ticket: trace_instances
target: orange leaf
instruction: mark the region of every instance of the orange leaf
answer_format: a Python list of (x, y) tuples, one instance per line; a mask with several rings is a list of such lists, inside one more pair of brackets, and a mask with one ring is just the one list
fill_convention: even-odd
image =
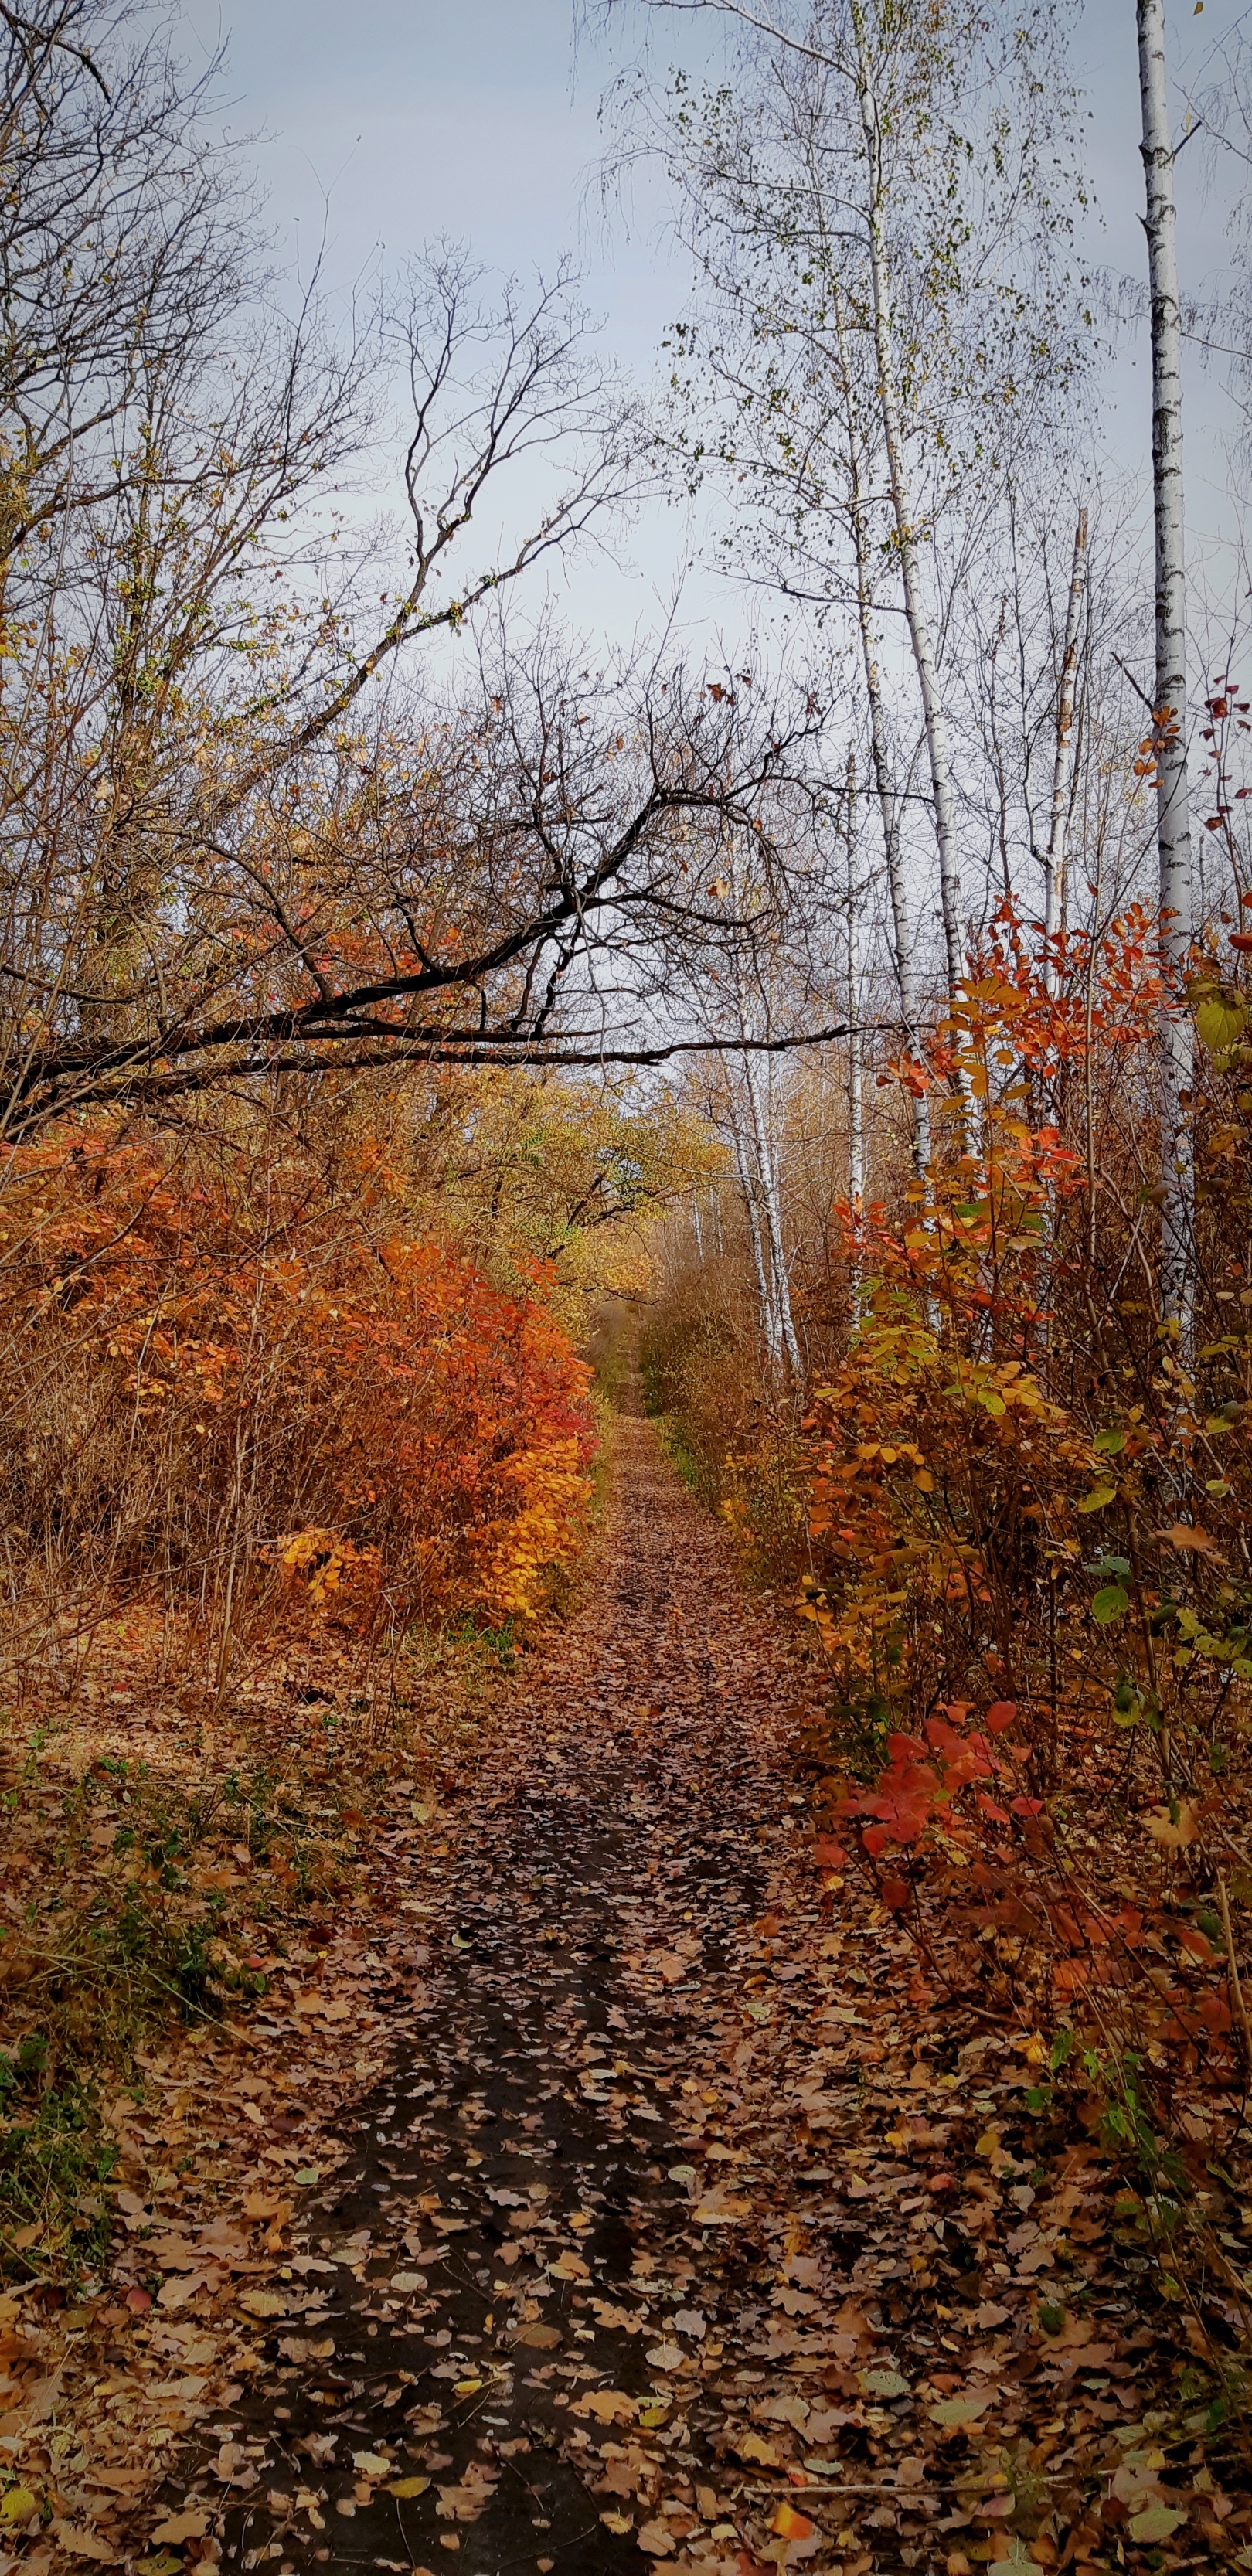
[(791, 2540), (807, 2539), (815, 2527), (810, 2519), (794, 2510), (789, 2504), (784, 2502), (779, 2505), (772, 2522), (771, 2530), (777, 2536)]

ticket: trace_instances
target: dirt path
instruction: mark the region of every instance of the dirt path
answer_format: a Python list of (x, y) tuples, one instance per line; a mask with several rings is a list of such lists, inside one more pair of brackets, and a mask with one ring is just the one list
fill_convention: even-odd
[[(613, 1525), (600, 1588), (535, 1671), (515, 1726), (486, 1759), (454, 1849), (400, 1899), (429, 1954), (417, 2038), (365, 2105), (335, 2185), (297, 2210), (282, 2277), (244, 2302), (259, 2321), (256, 2387), (215, 2417), (212, 2447), (165, 2488), (166, 2534), (250, 2571), (373, 2568), (594, 2576), (656, 2564), (726, 2576), (799, 2563), (855, 2576), (871, 2571), (1200, 2566), (1236, 2549), (1249, 2509), (1182, 2469), (1195, 2434), (1173, 2318), (1153, 2314), (1139, 2256), (1107, 2245), (1107, 2177), (1082, 2144), (1042, 2164), (1023, 2098), (1034, 2079), (1019, 2035), (934, 2006), (903, 1937), (863, 1902), (826, 1917), (792, 1753), (803, 1684), (781, 1624), (738, 1592), (723, 1535), (682, 1490), (645, 1423), (621, 1425)], [(151, 2576), (176, 2576), (169, 2548), (140, 2561)]]
[(228, 2563), (353, 2566), (561, 2569), (564, 2576), (640, 2567), (647, 2551), (689, 2564), (688, 2544), (720, 2524), (703, 2557), (737, 2559), (737, 2523), (723, 2516), (699, 2396), (734, 2339), (755, 2258), (733, 2206), (739, 2151), (716, 2137), (727, 2055), (743, 2035), (743, 1954), (764, 1904), (770, 1847), (789, 1834), (789, 1781), (775, 1754), (794, 1677), (761, 1617), (735, 1597), (721, 1534), (683, 1492), (645, 1423), (621, 1423), (613, 1531), (601, 1590), (544, 1664), (527, 1725), (487, 1770), (444, 1890), (423, 1885), (432, 1957), (422, 2051), (367, 2103), (358, 2150), (327, 2204), (307, 2211), (308, 2253), (295, 2258), (288, 2317), (275, 2326), (265, 2395), (223, 2425), (223, 2468), (236, 2471), (224, 2550)]

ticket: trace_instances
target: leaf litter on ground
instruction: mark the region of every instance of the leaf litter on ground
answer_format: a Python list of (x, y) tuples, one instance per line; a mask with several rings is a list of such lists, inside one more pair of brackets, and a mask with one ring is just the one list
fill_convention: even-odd
[(781, 1620), (737, 1590), (724, 1537), (678, 1484), (647, 1424), (621, 1423), (611, 1525), (597, 1591), (507, 1688), (464, 1804), (436, 1837), (394, 1807), (375, 1818), (367, 1905), (241, 2017), (149, 2053), (140, 2103), (116, 2104), (118, 2231), (102, 2296), (25, 2347), (11, 2298), (5, 2547), (28, 2568), (111, 2563), (156, 2576), (214, 2561), (291, 2576), (319, 2567), (623, 2570), (650, 2564), (727, 2576), (791, 2566), (844, 2570), (1252, 2566), (1252, 2507), (1241, 2453), (1159, 2275), (1119, 2215), (1118, 2174), (1095, 2139), (1042, 2132), (1030, 2113), (1031, 2036), (936, 2003), (893, 1919), (820, 1882), (794, 1756), (815, 1684)]

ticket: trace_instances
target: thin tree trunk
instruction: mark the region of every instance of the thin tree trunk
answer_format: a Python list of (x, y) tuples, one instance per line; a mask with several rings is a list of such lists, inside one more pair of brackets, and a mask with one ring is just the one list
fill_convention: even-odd
[(845, 819), (847, 867), (846, 1017), (848, 1026), (848, 1174), (849, 1200), (858, 1240), (860, 1236), (865, 1193), (865, 1168), (863, 1070), (859, 1033), (860, 975), (860, 917), (861, 895), (857, 864), (856, 787), (855, 752), (848, 752)]
[(1082, 508), (1077, 520), (1058, 695), (1049, 838), (1045, 862), (1045, 983), (1049, 993), (1057, 988), (1054, 946), (1065, 912), (1066, 840), (1074, 761), (1074, 717), (1079, 625), (1086, 580), (1088, 529), (1087, 510)]
[(773, 1373), (781, 1366), (782, 1349), (770, 1279), (768, 1275), (756, 1196), (746, 1154), (744, 1137), (738, 1120), (732, 1086), (732, 1128), (737, 1174), (747, 1219), (757, 1288), (762, 1332), (768, 1364)]
[(800, 1351), (795, 1330), (782, 1225), (780, 1185), (772, 1127), (771, 1103), (761, 1095), (760, 1059), (748, 1053), (745, 1064), (745, 1081), (752, 1119), (769, 1254), (777, 1332), (780, 1346), (796, 1379), (801, 1375)]
[[(907, 1041), (915, 1057), (921, 1057), (915, 940), (910, 919), (899, 825), (899, 803), (891, 770), (882, 686), (873, 621), (874, 601), (860, 446), (856, 430), (841, 296), (835, 285), (834, 316), (844, 382), (848, 448), (850, 511), (856, 570), (858, 628), (870, 721), (871, 751), (882, 832), (892, 920), (894, 957), (902, 1020)], [(932, 1148), (928, 1095), (910, 1095), (914, 1170), (919, 1184), (928, 1189)]]
[(884, 233), (881, 129), (873, 69), (861, 0), (853, 0), (852, 17), (857, 59), (857, 88), (868, 175), (868, 241), (872, 292), (876, 375), (908, 630), (920, 691), (930, 772), (939, 863), (941, 906), (949, 990), (955, 992), (964, 968), (958, 847), (947, 722), (921, 582), (907, 476), (893, 341), (894, 313), (889, 257)]
[[(1182, 978), (1192, 934), (1192, 887), (1186, 744), (1185, 528), (1182, 429), (1182, 339), (1177, 264), (1174, 156), (1170, 138), (1163, 0), (1136, 0), (1151, 305), (1156, 622), (1154, 725), (1157, 778), (1157, 827), (1162, 958), (1176, 989)], [(1192, 1326), (1190, 1260), (1194, 1194), (1193, 1149), (1186, 1105), (1194, 1069), (1191, 1020), (1176, 1008), (1167, 993), (1160, 1024), (1162, 1241), (1161, 1300), (1163, 1317), (1177, 1327), (1185, 1358), (1189, 1353)]]

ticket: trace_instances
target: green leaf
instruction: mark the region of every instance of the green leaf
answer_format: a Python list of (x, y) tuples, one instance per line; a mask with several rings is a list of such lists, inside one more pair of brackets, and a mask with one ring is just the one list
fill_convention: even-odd
[(890, 2369), (862, 2371), (859, 2375), (861, 2388), (865, 2394), (889, 2398), (896, 2398), (910, 2393), (910, 2383), (897, 2371)]
[(1166, 2541), (1186, 2520), (1186, 2514), (1160, 2502), (1147, 2507), (1130, 2517), (1127, 2527), (1132, 2538), (1139, 2543), (1152, 2543)]
[(1201, 1002), (1196, 1012), (1196, 1027), (1203, 1044), (1210, 1053), (1217, 1054), (1236, 1044), (1242, 1035), (1246, 1014), (1238, 1000), (1218, 994), (1213, 994)]
[(975, 2395), (948, 2399), (931, 2406), (928, 2411), (932, 2422), (948, 2428), (962, 2427), (976, 2422), (991, 2401), (992, 2392), (988, 2390)]
[(1075, 2045), (1075, 2035), (1071, 2028), (1062, 2028), (1055, 2036), (1049, 2058), (1050, 2071), (1056, 2072), (1066, 2063)]
[(1120, 1453), (1126, 1445), (1126, 1434), (1118, 1430), (1106, 1430), (1097, 1435), (1093, 1444), (1096, 1453), (1106, 1455), (1115, 1455)]
[(1091, 1607), (1093, 1616), (1100, 1625), (1108, 1625), (1122, 1617), (1129, 1607), (1129, 1595), (1122, 1584), (1116, 1583), (1104, 1587), (1094, 1596)]

